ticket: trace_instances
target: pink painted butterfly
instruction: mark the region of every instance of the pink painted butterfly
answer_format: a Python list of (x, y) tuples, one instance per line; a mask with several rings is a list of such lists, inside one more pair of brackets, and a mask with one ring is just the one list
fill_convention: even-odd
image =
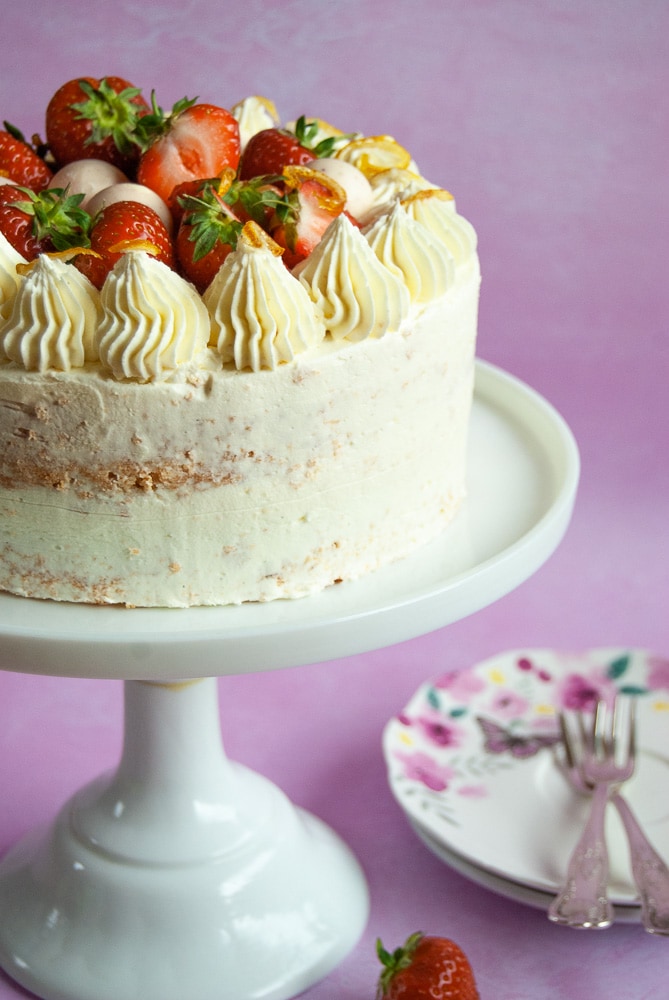
[(477, 715), (476, 719), (485, 737), (484, 748), (487, 753), (494, 754), (510, 753), (514, 758), (523, 759), (533, 756), (541, 750), (552, 746), (559, 742), (560, 738), (558, 734), (535, 734), (523, 736), (513, 733), (492, 720)]

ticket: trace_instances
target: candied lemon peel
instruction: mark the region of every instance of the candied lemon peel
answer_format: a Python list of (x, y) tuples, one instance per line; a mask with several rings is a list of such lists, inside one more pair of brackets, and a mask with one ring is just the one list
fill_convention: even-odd
[(240, 243), (251, 248), (267, 250), (277, 257), (283, 256), (284, 248), (277, 244), (265, 230), (251, 219), (250, 221), (246, 222), (238, 238), (238, 244)]
[(317, 200), (322, 207), (336, 211), (344, 208), (347, 197), (346, 192), (336, 180), (322, 172), (306, 166), (298, 165), (289, 165), (284, 168), (283, 176), (289, 189), (293, 190), (298, 189), (303, 183), (314, 180), (320, 189), (317, 193)]
[(16, 270), (19, 275), (24, 276), (30, 273), (37, 264), (40, 256), (44, 256), (67, 263), (76, 256), (83, 255), (93, 256), (99, 258), (101, 255), (96, 251), (88, 247), (73, 247), (58, 251), (44, 252), (32, 260), (25, 262), (20, 262), (16, 264)]
[(445, 189), (437, 188), (430, 188), (415, 192), (405, 198), (401, 202), (402, 206), (405, 207), (415, 202), (432, 199), (436, 199), (446, 201), (454, 201), (454, 197), (450, 192)]

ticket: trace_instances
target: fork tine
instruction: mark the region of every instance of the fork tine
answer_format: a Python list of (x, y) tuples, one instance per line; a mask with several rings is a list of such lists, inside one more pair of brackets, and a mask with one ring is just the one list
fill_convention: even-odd
[(636, 699), (633, 699), (631, 703), (628, 745), (628, 759), (634, 762), (636, 754)]
[(593, 727), (590, 726), (586, 727), (584, 712), (578, 711), (577, 716), (580, 742), (582, 747), (586, 749), (591, 750), (592, 737), (593, 733)]
[(622, 743), (622, 737), (628, 737), (624, 746), (625, 760), (634, 762), (636, 751), (636, 699), (632, 697), (620, 696), (615, 701), (615, 711), (616, 715), (614, 727), (614, 738), (618, 743)]
[(598, 700), (596, 705), (593, 723), (593, 743), (592, 748), (597, 757), (607, 756), (611, 754), (613, 747), (613, 728), (614, 724), (615, 708), (613, 713), (609, 712), (607, 704), (604, 700)]
[(566, 764), (569, 769), (574, 769), (576, 765), (576, 757), (574, 749), (573, 739), (568, 727), (566, 717), (564, 712), (560, 712), (558, 718), (561, 735), (562, 743), (565, 755), (565, 760)]

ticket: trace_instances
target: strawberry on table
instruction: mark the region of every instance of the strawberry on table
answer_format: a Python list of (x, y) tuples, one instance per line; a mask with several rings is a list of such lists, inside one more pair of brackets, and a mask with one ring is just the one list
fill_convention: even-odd
[(319, 133), (318, 122), (308, 121), (302, 115), (295, 124), (295, 131), (278, 128), (265, 129), (252, 136), (245, 147), (241, 160), (239, 173), (242, 179), (249, 179), (256, 176), (268, 174), (280, 174), (286, 165), (305, 165), (317, 157), (326, 157), (331, 155), (335, 142), (334, 136), (318, 140)]
[(176, 187), (190, 181), (202, 180), (218, 176), (227, 168), (236, 171), (240, 156), (239, 125), (229, 110), (211, 104), (201, 103), (185, 98), (175, 104), (167, 115), (157, 106), (154, 96), (151, 114), (143, 118), (138, 129), (138, 137), (143, 150), (137, 172), (137, 181), (155, 190), (171, 209), (173, 192)]
[(157, 213), (149, 207), (138, 202), (127, 201), (108, 204), (96, 218), (90, 232), (90, 248), (94, 253), (81, 254), (75, 258), (75, 265), (99, 290), (109, 272), (125, 250), (133, 248), (141, 248), (170, 267), (174, 266), (173, 246), (167, 229)]
[(285, 250), (284, 261), (287, 267), (291, 269), (308, 257), (334, 219), (343, 212), (347, 195), (336, 181), (322, 173), (303, 166), (287, 166), (282, 174), (287, 193), (282, 204), (276, 208), (273, 224), (269, 227), (270, 236)]
[(65, 250), (74, 247), (87, 246), (90, 218), (86, 212), (80, 209), (81, 195), (69, 195), (64, 190), (52, 189), (36, 192), (28, 188), (3, 184), (0, 188), (0, 230), (11, 245), (27, 260), (34, 260), (40, 253)]
[(101, 79), (83, 77), (71, 80), (61, 86), (51, 98), (46, 110), (46, 137), (49, 148), (59, 167), (76, 160), (92, 158), (108, 161), (128, 175), (133, 173), (139, 157), (139, 149), (134, 138), (137, 121), (150, 110), (139, 89), (120, 77), (110, 76)]
[(461, 948), (452, 941), (444, 937), (426, 936), (420, 932), (410, 936), (403, 946), (389, 954), (377, 940), (377, 954), (384, 967), (379, 979), (376, 1000), (479, 1000), (479, 995), (470, 963)]
[(47, 187), (52, 177), (52, 171), (42, 157), (28, 144), (20, 133), (6, 122), (4, 130), (0, 130), (0, 175), (8, 178), (16, 184), (36, 191), (40, 191)]

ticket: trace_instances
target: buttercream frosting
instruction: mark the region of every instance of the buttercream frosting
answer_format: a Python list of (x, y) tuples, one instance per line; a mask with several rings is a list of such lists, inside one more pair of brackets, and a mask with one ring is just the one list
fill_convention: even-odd
[(245, 98), (233, 106), (231, 112), (238, 122), (241, 148), (244, 149), (250, 138), (258, 132), (278, 126), (279, 118), (276, 108), (271, 100), (255, 95)]
[(477, 238), (475, 230), (471, 223), (455, 211), (454, 202), (449, 193), (440, 189), (415, 192), (403, 200), (402, 204), (409, 215), (421, 223), (440, 241), (446, 246), (458, 265), (473, 257), (477, 247)]
[(342, 214), (331, 223), (320, 242), (303, 264), (299, 265), (294, 272), (307, 290), (329, 335), (336, 340), (360, 341), (369, 338), (380, 338), (390, 330), (398, 330), (408, 313), (410, 301), (405, 283), (381, 263), (361, 232)]
[(19, 284), (19, 278), (16, 266), (25, 262), (25, 258), (11, 245), (4, 235), (0, 231), (0, 322), (9, 315), (11, 301), (15, 294)]
[(135, 379), (146, 382), (163, 379), (180, 366), (189, 362), (206, 348), (209, 337), (209, 317), (206, 307), (194, 287), (165, 264), (143, 251), (129, 251), (121, 257), (107, 277), (101, 291), (102, 317), (99, 328), (99, 355), (103, 366), (110, 369), (116, 379)]
[(100, 316), (99, 293), (90, 281), (73, 266), (47, 254), (42, 254), (27, 269), (12, 300), (9, 315), (0, 329), (0, 352), (27, 370), (42, 372), (53, 369), (67, 372), (97, 358), (96, 337)]
[(444, 294), (453, 282), (455, 268), (453, 258), (447, 248), (424, 226), (409, 216), (397, 201), (391, 210), (378, 216), (364, 232), (371, 247), (380, 261), (406, 284), (412, 302), (425, 303)]
[(370, 177), (370, 184), (372, 191), (372, 201), (365, 222), (380, 211), (383, 211), (396, 200), (406, 198), (419, 191), (435, 187), (418, 173), (406, 168), (394, 167), (377, 173)]
[(253, 223), (248, 225), (240, 238), (236, 250), (229, 254), (203, 297), (211, 318), (211, 345), (217, 349), (225, 363), (232, 362), (238, 370), (249, 368), (254, 371), (277, 368), (280, 364), (292, 361), (297, 355), (320, 342), (324, 338), (325, 330), (305, 289), (287, 269), (269, 240), (253, 239), (248, 236), (249, 226), (254, 233)]

